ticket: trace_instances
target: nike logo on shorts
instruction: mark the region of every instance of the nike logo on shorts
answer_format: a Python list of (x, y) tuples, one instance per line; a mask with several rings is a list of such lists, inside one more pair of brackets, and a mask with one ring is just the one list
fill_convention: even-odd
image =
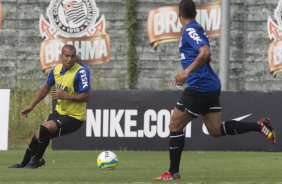
[(179, 102), (177, 102), (177, 106), (178, 105), (182, 106), (183, 104)]

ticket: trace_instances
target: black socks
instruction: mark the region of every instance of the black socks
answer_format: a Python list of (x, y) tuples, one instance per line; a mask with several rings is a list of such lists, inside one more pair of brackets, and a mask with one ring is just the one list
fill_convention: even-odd
[(223, 122), (221, 125), (221, 134), (222, 136), (227, 135), (234, 135), (241, 134), (252, 131), (260, 132), (260, 125), (259, 127), (258, 123), (251, 123), (238, 121), (232, 120), (228, 120), (230, 121)]
[(26, 150), (24, 157), (21, 163), (22, 166), (25, 166), (36, 153), (37, 152), (38, 144), (38, 140), (37, 140), (35, 135), (34, 135), (27, 149)]
[(185, 136), (183, 131), (179, 132), (170, 132), (169, 150), (170, 160), (170, 166), (169, 170), (171, 173), (172, 174), (179, 172), (179, 168), (181, 156), (181, 154), (183, 150), (185, 142)]
[[(183, 131), (179, 132), (170, 132), (169, 150), (170, 160), (170, 166), (169, 171), (172, 175), (179, 172), (180, 161), (185, 142), (185, 136)], [(221, 134), (222, 136), (227, 135), (234, 135), (241, 134), (252, 131), (260, 132), (260, 128), (261, 129), (259, 124), (255, 122), (244, 122), (232, 120), (230, 120), (221, 124)]]
[(45, 126), (41, 125), (40, 128), (39, 132), (38, 149), (36, 154), (35, 155), (35, 159), (39, 160), (40, 159), (43, 157), (43, 153), (44, 154), (46, 149), (49, 144), (50, 140), (50, 134), (48, 130)]

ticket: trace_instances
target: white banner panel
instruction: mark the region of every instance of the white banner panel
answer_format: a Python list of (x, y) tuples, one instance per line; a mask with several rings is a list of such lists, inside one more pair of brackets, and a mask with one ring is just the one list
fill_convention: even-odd
[(8, 133), (9, 115), (9, 111), (10, 93), (10, 89), (0, 89), (0, 103), (1, 101), (0, 110), (0, 150), (7, 150), (8, 148)]

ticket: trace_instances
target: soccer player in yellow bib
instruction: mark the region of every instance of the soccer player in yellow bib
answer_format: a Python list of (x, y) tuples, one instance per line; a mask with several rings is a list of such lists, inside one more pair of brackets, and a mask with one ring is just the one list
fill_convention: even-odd
[[(86, 72), (84, 67), (76, 63), (76, 50), (74, 46), (70, 45), (65, 45), (62, 49), (60, 57), (62, 64), (59, 64), (50, 71), (46, 84), (42, 86), (32, 102), (21, 111), (21, 116), (26, 117), (30, 113), (37, 104), (44, 99), (46, 95), (50, 92), (53, 99), (57, 100), (56, 106), (53, 112), (48, 117), (46, 121), (41, 124), (39, 129), (32, 139), (28, 147), (21, 163), (10, 166), (10, 168), (37, 168), (42, 166), (46, 163), (43, 157), (44, 153), (51, 139), (60, 136), (68, 134), (79, 129), (86, 119), (86, 107), (89, 96), (89, 90), (91, 89), (89, 81), (89, 72)], [(51, 91), (52, 86), (55, 86), (55, 89)]]

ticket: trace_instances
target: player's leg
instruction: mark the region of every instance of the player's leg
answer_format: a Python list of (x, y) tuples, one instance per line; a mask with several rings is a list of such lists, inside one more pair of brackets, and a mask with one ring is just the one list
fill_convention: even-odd
[(37, 168), (45, 164), (45, 159), (44, 161), (43, 156), (50, 141), (52, 137), (53, 138), (67, 134), (75, 131), (79, 129), (83, 123), (83, 121), (80, 121), (76, 119), (66, 115), (60, 115), (55, 110), (52, 114), (52, 116), (50, 115), (47, 121), (43, 123), (40, 127), (38, 135), (39, 139), (38, 140), (38, 148), (36, 153), (30, 161), (26, 166), (25, 168)]
[(185, 141), (184, 129), (189, 122), (194, 118), (198, 117), (200, 115), (203, 108), (202, 98), (197, 96), (199, 93), (185, 89), (183, 92), (181, 97), (178, 102), (177, 102), (172, 115), (169, 126), (170, 133), (169, 140), (169, 147), (170, 165), (169, 170), (165, 172), (160, 176), (154, 178), (152, 179), (157, 180), (180, 179), (179, 168), (181, 157), (182, 152), (184, 147)]
[(41, 125), (37, 134), (38, 139), (38, 143), (37, 150), (35, 154), (29, 162), (25, 167), (26, 168), (36, 168), (40, 167), (45, 164), (45, 159), (44, 161), (43, 156), (50, 142), (51, 136), (51, 135), (56, 133), (58, 130), (57, 126), (54, 120), (47, 120)]
[(160, 176), (152, 178), (154, 179), (152, 180), (175, 180), (180, 179), (179, 168), (180, 164), (181, 156), (185, 143), (185, 138), (184, 129), (189, 122), (195, 117), (190, 114), (185, 110), (183, 110), (177, 106), (177, 107), (174, 108), (170, 121), (169, 126), (170, 135), (169, 136), (169, 153), (170, 163), (169, 170), (164, 172)]
[(204, 115), (203, 116), (203, 121), (210, 135), (216, 137), (222, 136), (221, 131), (221, 112), (212, 112), (208, 113)]
[[(39, 148), (38, 149), (39, 145), (38, 139), (39, 140), (40, 131), (42, 132), (42, 125), (41, 125), (39, 129), (35, 135), (33, 137), (30, 143), (27, 148), (22, 161), (20, 164), (15, 164), (9, 167), (10, 168), (23, 168), (27, 166), (27, 165), (31, 160), (37, 153)], [(40, 160), (42, 165), (46, 164), (45, 163), (44, 159), (38, 160)], [(43, 142), (40, 143), (41, 147), (42, 147)], [(46, 137), (45, 135), (44, 137)], [(43, 136), (43, 133), (42, 134)]]
[(221, 124), (221, 127), (222, 135), (234, 135), (246, 133), (252, 131), (259, 132), (268, 138), (271, 143), (274, 144), (276, 143), (276, 135), (274, 130), (271, 125), (270, 121), (271, 120), (267, 118), (263, 118), (255, 122), (247, 122), (231, 120), (226, 121)]
[(35, 155), (35, 159), (39, 159), (38, 160), (42, 158), (50, 142), (51, 136), (51, 135), (56, 133), (58, 130), (57, 126), (54, 120), (50, 120), (45, 122), (40, 126), (39, 133), (39, 139), (38, 150), (36, 154)]
[[(37, 132), (36, 136), (39, 143), (37, 147), (36, 153), (32, 156), (36, 157), (33, 159), (38, 163), (34, 165), (40, 166), (45, 164), (45, 159), (44, 161), (43, 156), (49, 144), (51, 138), (54, 133), (55, 135), (58, 130), (57, 121), (58, 120), (60, 116), (57, 112), (58, 111), (52, 111), (54, 112), (50, 113), (48, 117), (40, 127), (38, 131)], [(38, 161), (40, 162), (37, 162)]]
[(169, 149), (170, 163), (169, 170), (164, 172), (159, 176), (152, 179), (155, 180), (171, 180), (180, 179), (179, 169), (181, 157), (185, 142), (185, 136), (184, 131), (183, 131), (187, 124), (193, 119), (186, 111), (182, 111), (176, 108), (174, 108), (173, 113), (170, 120), (169, 128), (170, 132), (169, 141)]
[(175, 107), (170, 121), (169, 127), (170, 133), (169, 147), (170, 163), (169, 171), (173, 174), (179, 172), (179, 168), (181, 156), (184, 146), (185, 142), (185, 138), (184, 129), (189, 122), (193, 119), (186, 111), (182, 111), (176, 108)]
[(253, 131), (262, 133), (265, 136), (274, 144), (276, 143), (276, 137), (275, 132), (270, 123), (270, 121), (268, 118), (264, 118), (260, 120), (257, 122), (247, 122), (231, 120), (226, 121), (221, 123), (221, 113), (219, 112), (211, 112), (204, 115), (203, 114), (203, 119), (206, 126), (211, 136), (216, 136), (214, 137), (229, 135), (233, 135), (242, 134)]
[(228, 135), (232, 135), (241, 134), (251, 131), (260, 131), (260, 128), (258, 124), (256, 123), (238, 122), (240, 121), (229, 120), (221, 123), (221, 112), (210, 112), (203, 115), (203, 120), (206, 127), (208, 131), (211, 136), (216, 137)]
[(25, 166), (35, 154), (37, 150), (38, 146), (38, 137), (36, 137), (36, 134), (35, 134), (32, 139), (30, 143), (27, 148), (26, 152), (23, 159), (21, 163), (21, 165)]
[(221, 123), (221, 112), (210, 112), (203, 115), (203, 120), (206, 127), (210, 135), (216, 137), (228, 135), (234, 135), (241, 134), (252, 131), (260, 131), (260, 127), (258, 123), (251, 123), (238, 121), (230, 120), (226, 121)]
[(23, 158), (22, 162), (18, 164), (15, 164), (8, 167), (10, 168), (22, 168), (26, 166), (30, 160), (35, 154), (37, 150), (38, 144), (38, 139), (35, 134), (32, 138), (32, 139), (30, 143), (27, 148)]
[[(33, 137), (26, 151), (22, 161), (20, 164), (15, 164), (9, 167), (12, 168), (22, 168), (26, 166), (30, 161), (33, 156), (37, 153), (38, 149), (38, 143), (40, 131), (41, 127), (40, 127), (37, 132)], [(51, 112), (48, 117), (44, 122), (54, 119), (58, 116), (58, 113), (56, 112)], [(39, 160), (40, 164), (43, 165), (45, 164), (45, 160), (43, 158)]]

